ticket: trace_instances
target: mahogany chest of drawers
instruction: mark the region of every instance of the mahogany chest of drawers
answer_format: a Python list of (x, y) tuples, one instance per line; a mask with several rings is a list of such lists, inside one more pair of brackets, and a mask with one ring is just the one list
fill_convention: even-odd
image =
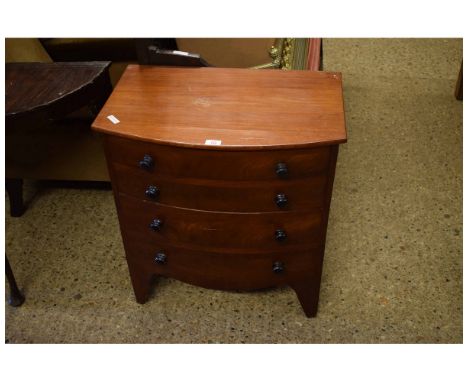
[(340, 73), (323, 72), (205, 68), (173, 68), (130, 65), (93, 124), (93, 128), (102, 133), (129, 270), (137, 301), (142, 304), (147, 300), (153, 276), (166, 276), (206, 288), (246, 290), (288, 285), (294, 289), (307, 316), (316, 316), (328, 218), (338, 147), (346, 138)]

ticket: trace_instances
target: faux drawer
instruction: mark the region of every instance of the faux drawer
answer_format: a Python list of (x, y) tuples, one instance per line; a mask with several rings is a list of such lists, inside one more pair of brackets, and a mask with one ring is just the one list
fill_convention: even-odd
[(150, 155), (155, 165), (149, 172), (167, 177), (224, 180), (277, 180), (278, 176), (275, 171), (278, 163), (285, 163), (288, 170), (288, 176), (284, 181), (312, 176), (325, 171), (329, 165), (330, 157), (330, 146), (306, 149), (247, 151), (206, 150), (154, 144), (142, 141), (131, 140), (113, 136), (106, 136), (105, 141), (108, 161), (125, 165), (143, 172), (138, 166), (145, 155)]
[[(121, 194), (119, 198), (122, 229), (135, 235), (138, 241), (146, 241), (156, 244), (169, 244), (182, 245), (194, 248), (205, 248), (213, 251), (218, 250), (225, 252), (254, 251), (262, 252), (276, 250), (289, 251), (308, 248), (320, 241), (321, 234), (322, 210), (294, 212), (250, 213), (220, 213), (170, 207), (133, 198)], [(277, 229), (286, 234), (286, 238), (279, 240), (275, 237)], [(162, 223), (161, 227), (150, 228), (150, 223), (155, 219)]]
[[(287, 254), (279, 252), (273, 252), (266, 254), (245, 254), (215, 253), (189, 249), (167, 245), (163, 246), (157, 246), (147, 243), (142, 243), (130, 239), (135, 238), (131, 233), (127, 233), (126, 249), (128, 262), (139, 269), (144, 269), (154, 274), (175, 278), (181, 281), (208, 288), (248, 290), (266, 288), (312, 278), (320, 278), (321, 256), (319, 250), (312, 250)], [(164, 264), (158, 264), (155, 260), (156, 254), (161, 251), (165, 254), (166, 260)], [(280, 274), (273, 271), (274, 262), (281, 262), (283, 270)]]

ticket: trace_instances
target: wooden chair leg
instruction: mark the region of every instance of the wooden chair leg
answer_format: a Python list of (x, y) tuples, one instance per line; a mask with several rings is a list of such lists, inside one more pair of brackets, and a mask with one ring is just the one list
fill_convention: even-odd
[(16, 307), (20, 306), (24, 303), (25, 299), (24, 295), (21, 293), (18, 287), (12, 270), (7, 257), (5, 255), (5, 271), (7, 279), (9, 284), (10, 290), (10, 296), (8, 301), (10, 305)]
[(22, 216), (25, 210), (23, 199), (23, 179), (19, 179), (7, 178), (6, 181), (6, 191), (8, 192), (10, 204), (10, 215), (13, 217), (18, 217)]

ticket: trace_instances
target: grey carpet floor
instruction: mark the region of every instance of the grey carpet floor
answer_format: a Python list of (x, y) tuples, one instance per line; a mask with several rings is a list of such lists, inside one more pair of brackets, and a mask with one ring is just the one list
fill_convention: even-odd
[(292, 289), (282, 288), (252, 293), (223, 292), (203, 289), (169, 279), (158, 280), (148, 304), (140, 305), (135, 302), (125, 261), (112, 194), (108, 190), (44, 188), (39, 190), (32, 182), (26, 185), (26, 198), (33, 201), (23, 218), (9, 218), (6, 198), (6, 250), (28, 300), (21, 308), (6, 307), (6, 342), (13, 343), (462, 343), (462, 102), (456, 101), (453, 94), (462, 54), (462, 39), (324, 39), (324, 70), (343, 72), (346, 116), (349, 142), (340, 149), (331, 210), (318, 317), (311, 319), (305, 317)]

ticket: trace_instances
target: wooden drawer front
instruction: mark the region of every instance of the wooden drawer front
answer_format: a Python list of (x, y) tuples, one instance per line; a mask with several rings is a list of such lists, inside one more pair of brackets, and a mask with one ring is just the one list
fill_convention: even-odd
[[(118, 191), (137, 198), (177, 207), (211, 211), (255, 212), (274, 211), (289, 211), (308, 210), (322, 206), (324, 199), (326, 183), (326, 175), (320, 175), (307, 179), (303, 179), (284, 183), (280, 181), (270, 182), (212, 181), (214, 180), (178, 179), (164, 178), (149, 174), (139, 173), (125, 166), (114, 164), (113, 168), (114, 176), (112, 180), (117, 186)], [(149, 186), (155, 186), (159, 190), (157, 198), (147, 197), (145, 193)], [(276, 200), (277, 194), (284, 194), (288, 201), (284, 207), (278, 207)]]
[[(255, 250), (262, 252), (274, 250), (283, 250), (288, 251), (309, 248), (319, 242), (321, 234), (322, 210), (316, 210), (309, 212), (282, 212), (242, 214), (230, 213), (219, 213), (177, 208), (139, 200), (128, 196), (120, 195), (120, 219), (123, 230), (131, 232), (141, 241), (147, 241), (151, 243), (182, 245), (188, 247), (234, 252)], [(152, 229), (149, 225), (156, 219)], [(282, 237), (282, 233), (286, 233), (286, 238)]]
[[(143, 269), (147, 272), (175, 278), (181, 281), (208, 288), (221, 289), (239, 289), (246, 290), (264, 288), (287, 284), (293, 281), (297, 282), (304, 279), (310, 280), (320, 276), (321, 256), (318, 249), (287, 254), (276, 252), (265, 254), (246, 254), (214, 253), (171, 246), (159, 246), (146, 243), (137, 242), (134, 236), (127, 234), (126, 250), (128, 262), (133, 266)], [(275, 262), (280, 262), (283, 267), (283, 271), (276, 274), (273, 270)], [(165, 255), (165, 262), (161, 264), (154, 261), (159, 252)]]
[[(225, 180), (273, 180), (282, 179), (285, 183), (289, 179), (295, 179), (307, 177), (323, 172), (327, 169), (330, 158), (330, 146), (308, 149), (247, 151), (203, 150), (164, 145), (159, 145), (141, 141), (132, 140), (111, 136), (105, 136), (107, 157), (110, 162), (122, 164), (143, 172), (147, 171), (139, 168), (139, 162), (148, 154), (152, 159), (155, 165), (148, 172), (168, 177)], [(276, 167), (278, 163), (286, 163), (288, 174), (286, 178), (280, 178), (276, 173)]]

